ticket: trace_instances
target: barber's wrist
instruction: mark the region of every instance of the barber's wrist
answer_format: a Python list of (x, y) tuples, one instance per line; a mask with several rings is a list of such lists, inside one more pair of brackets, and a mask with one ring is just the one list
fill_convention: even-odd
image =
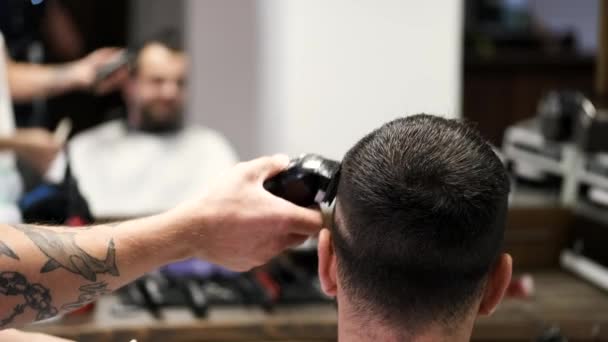
[(76, 90), (88, 90), (92, 85), (93, 80), (89, 70), (88, 70), (86, 65), (81, 61), (76, 61), (57, 66), (55, 77), (56, 81), (60, 86), (62, 88)]
[(160, 215), (170, 237), (174, 244), (174, 253), (173, 257), (179, 260), (195, 257), (203, 257), (207, 248), (204, 236), (208, 235), (210, 230), (210, 214), (193, 203), (183, 203), (183, 204)]

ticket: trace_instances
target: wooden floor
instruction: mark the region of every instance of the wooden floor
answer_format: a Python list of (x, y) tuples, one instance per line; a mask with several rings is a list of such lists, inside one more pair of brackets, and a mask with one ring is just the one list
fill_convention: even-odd
[[(134, 338), (139, 342), (148, 341), (318, 341), (335, 341), (337, 320), (335, 309), (331, 306), (311, 306), (282, 308), (271, 314), (252, 308), (217, 309), (211, 310), (209, 319), (197, 320), (187, 310), (177, 309), (164, 311), (162, 319), (158, 320), (143, 311), (119, 312), (115, 310), (116, 297), (105, 297), (99, 303), (93, 315), (82, 317), (70, 317), (57, 322), (30, 326), (28, 330), (41, 331), (82, 341), (110, 341), (127, 342)], [(534, 341), (547, 327), (558, 326), (569, 341), (608, 341), (608, 294), (562, 271), (546, 271), (533, 274), (537, 291), (533, 298), (525, 300), (507, 299), (492, 317), (479, 319), (474, 331), (473, 341)]]

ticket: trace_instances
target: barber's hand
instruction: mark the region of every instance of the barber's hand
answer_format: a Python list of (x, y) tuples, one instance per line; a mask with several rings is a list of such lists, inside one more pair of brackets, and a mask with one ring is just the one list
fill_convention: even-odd
[(111, 82), (107, 80), (98, 85), (95, 84), (97, 72), (98, 69), (110, 62), (123, 50), (119, 48), (100, 48), (81, 59), (71, 63), (69, 67), (69, 74), (77, 86), (77, 88), (93, 90), (96, 94), (105, 94), (117, 88), (126, 78), (126, 71), (119, 73), (121, 77), (111, 76)]
[(61, 149), (62, 147), (60, 143), (56, 141), (52, 133), (44, 129), (38, 128), (29, 128), (27, 129), (18, 129), (13, 136), (14, 149), (17, 155), (37, 171), (41, 176), (45, 173)]
[(322, 225), (322, 214), (317, 210), (300, 207), (273, 195), (263, 188), (263, 182), (286, 168), (290, 162), (288, 156), (275, 156), (261, 158), (239, 164), (221, 177), (200, 200), (191, 202), (177, 208), (178, 215), (188, 217), (192, 220), (201, 220), (201, 229), (192, 229), (185, 237), (191, 245), (192, 255), (237, 271), (244, 271), (263, 264), (287, 248), (300, 244), (310, 236), (318, 233)]

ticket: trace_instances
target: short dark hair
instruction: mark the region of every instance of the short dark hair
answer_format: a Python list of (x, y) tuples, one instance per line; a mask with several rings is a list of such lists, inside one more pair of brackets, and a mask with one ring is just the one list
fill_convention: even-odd
[(146, 47), (152, 44), (158, 44), (174, 52), (184, 52), (182, 37), (175, 29), (167, 28), (154, 33), (143, 40), (129, 47), (129, 52), (131, 56), (130, 70), (132, 75), (137, 74), (140, 65), (138, 65), (141, 53)]
[(487, 275), (501, 252), (508, 203), (509, 181), (505, 168), (490, 147), (473, 128), (462, 122), (424, 114), (420, 114), (394, 120), (371, 132), (350, 149), (343, 160), (337, 198), (337, 207), (332, 235), (333, 244), (338, 258), (339, 272), (346, 294), (363, 314), (380, 319), (386, 323), (396, 323), (411, 330), (436, 322), (449, 325), (467, 312), (479, 294)]

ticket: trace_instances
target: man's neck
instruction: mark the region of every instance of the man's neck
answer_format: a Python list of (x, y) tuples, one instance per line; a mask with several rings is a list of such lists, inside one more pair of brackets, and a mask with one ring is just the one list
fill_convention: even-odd
[(380, 323), (376, 320), (366, 318), (354, 313), (347, 303), (340, 302), (338, 306), (338, 342), (356, 342), (371, 341), (394, 342), (441, 342), (445, 341), (456, 342), (465, 342), (470, 340), (471, 332), (474, 319), (468, 320), (455, 330), (449, 332), (442, 328), (437, 327), (427, 329), (421, 332), (417, 331), (414, 334), (405, 324), (401, 327), (395, 327)]

